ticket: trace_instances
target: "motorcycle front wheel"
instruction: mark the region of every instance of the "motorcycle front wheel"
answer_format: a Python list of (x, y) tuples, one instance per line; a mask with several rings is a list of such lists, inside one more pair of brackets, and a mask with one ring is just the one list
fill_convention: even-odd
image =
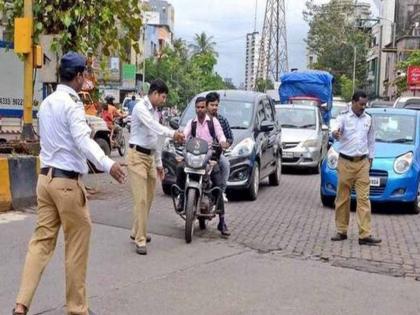
[(194, 189), (189, 189), (187, 193), (186, 200), (185, 199), (186, 204), (185, 213), (185, 237), (186, 243), (190, 243), (192, 241), (192, 237), (194, 232), (194, 228), (196, 216), (197, 204), (197, 191)]
[(125, 156), (126, 148), (125, 138), (123, 134), (123, 132), (121, 129), (121, 135), (119, 135), (118, 144), (118, 152), (121, 157)]

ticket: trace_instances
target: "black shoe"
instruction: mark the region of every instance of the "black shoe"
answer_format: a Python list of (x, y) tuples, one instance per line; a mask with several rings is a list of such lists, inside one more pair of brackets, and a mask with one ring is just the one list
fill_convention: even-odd
[[(146, 236), (146, 241), (147, 243), (151, 242), (151, 236), (149, 235)], [(130, 239), (134, 241), (135, 239), (136, 238), (132, 235), (130, 235)]]
[(217, 227), (217, 228), (221, 233), (222, 236), (226, 236), (226, 237), (231, 235), (231, 234), (228, 229), (226, 224), (222, 223), (224, 224), (219, 223)]
[(140, 246), (136, 244), (136, 253), (140, 255), (147, 255), (147, 250), (146, 246)]
[(331, 236), (331, 241), (342, 241), (347, 239), (347, 235), (345, 234), (340, 233), (336, 233), (336, 236), (335, 234), (332, 238)]
[(379, 238), (375, 238), (371, 236), (368, 236), (368, 237), (361, 239), (359, 237), (359, 245), (363, 245), (374, 246), (378, 245), (383, 241)]

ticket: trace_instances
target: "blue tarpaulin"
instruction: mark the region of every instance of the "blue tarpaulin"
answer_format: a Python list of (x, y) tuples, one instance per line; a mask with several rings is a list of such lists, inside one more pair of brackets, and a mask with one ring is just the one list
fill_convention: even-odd
[(292, 72), (284, 74), (280, 77), (281, 84), (279, 88), (280, 99), (281, 103), (287, 103), (291, 97), (300, 97), (298, 96), (314, 97), (318, 98), (321, 102), (327, 104), (327, 112), (323, 113), (324, 119), (327, 123), (329, 120), (329, 113), (332, 107), (333, 95), (332, 87), (333, 77), (329, 72), (321, 71), (302, 71), (298, 72)]

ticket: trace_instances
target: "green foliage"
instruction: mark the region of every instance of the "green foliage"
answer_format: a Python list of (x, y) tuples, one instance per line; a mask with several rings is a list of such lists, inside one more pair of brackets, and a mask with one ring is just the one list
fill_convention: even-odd
[(217, 57), (218, 55), (215, 49), (216, 44), (213, 40), (213, 36), (209, 36), (204, 32), (200, 33), (202, 34), (195, 34), (194, 39), (194, 43), (190, 45), (190, 49), (191, 49), (193, 54), (205, 54), (209, 53)]
[(214, 71), (217, 61), (215, 53), (210, 51), (195, 52), (194, 50), (190, 53), (184, 41), (180, 39), (176, 39), (172, 48), (165, 48), (158, 58), (150, 58), (146, 60), (146, 80), (149, 82), (154, 79), (159, 78), (165, 81), (169, 88), (168, 104), (171, 106), (176, 105), (181, 108), (184, 108), (192, 97), (201, 92), (208, 90), (215, 90), (227, 88), (221, 76)]
[[(339, 79), (340, 89), (340, 94), (344, 101), (348, 102), (351, 101), (353, 93), (353, 83), (352, 79), (348, 78), (346, 75), (342, 75)], [(357, 87), (358, 83), (357, 80), (355, 84)]]
[(270, 80), (269, 79), (257, 78), (256, 83), (256, 90), (259, 92), (264, 92), (271, 89), (274, 89), (274, 83)]
[[(128, 47), (133, 46), (136, 52), (139, 52), (138, 44), (132, 42), (138, 40), (140, 27), (142, 26), (140, 1), (136, 0), (110, 0), (94, 1), (58, 0), (33, 0), (34, 26), (34, 42), (38, 43), (40, 34), (53, 34), (57, 35), (51, 46), (52, 51), (63, 52), (70, 50), (86, 53), (89, 47), (94, 49), (100, 48), (103, 55), (108, 56), (117, 54), (124, 60), (128, 60)], [(8, 40), (13, 40), (14, 18), (23, 16), (23, 6), (24, 0), (0, 0), (0, 11), (5, 13), (7, 20)]]
[[(420, 51), (415, 51), (410, 54), (407, 59), (398, 63), (397, 65), (397, 69), (403, 71), (401, 72), (407, 73), (409, 65), (410, 66), (420, 66)], [(404, 77), (399, 78), (394, 81), (394, 84), (397, 88), (397, 96), (399, 96), (405, 91), (407, 91), (408, 87), (407, 83), (407, 79), (404, 75)]]
[[(331, 0), (328, 4), (318, 5), (312, 0), (306, 2), (306, 9), (303, 14), (310, 27), (306, 41), (309, 50), (317, 56), (317, 61), (313, 66), (314, 69), (330, 71), (335, 77), (340, 78), (343, 74), (348, 77), (352, 77), (354, 60), (354, 52), (356, 49), (356, 77), (358, 82), (366, 82), (367, 70), (367, 66), (366, 59), (368, 51), (369, 34), (365, 32), (355, 25), (355, 21), (351, 17), (355, 8), (350, 4), (344, 4), (339, 0)], [(340, 87), (335, 87), (335, 93), (339, 92)], [(364, 88), (361, 85), (357, 88)]]

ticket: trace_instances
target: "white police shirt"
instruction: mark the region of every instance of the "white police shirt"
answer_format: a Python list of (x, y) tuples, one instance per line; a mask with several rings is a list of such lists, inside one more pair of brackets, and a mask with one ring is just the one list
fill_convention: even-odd
[(373, 121), (371, 116), (365, 112), (359, 116), (356, 115), (351, 108), (349, 110), (342, 113), (337, 117), (337, 123), (336, 130), (340, 129), (342, 135), (339, 141), (339, 152), (352, 157), (356, 157), (364, 155), (368, 155), (372, 160), (374, 156), (375, 135)]
[(131, 119), (131, 129), (129, 143), (135, 145), (137, 145), (154, 151), (155, 161), (157, 167), (162, 167), (161, 153), (163, 142), (165, 137), (173, 137), (175, 132), (175, 131), (168, 128), (160, 124), (158, 113), (151, 104), (147, 95), (144, 98), (137, 102), (133, 109)]
[(59, 84), (55, 92), (50, 95), (41, 103), (38, 115), (38, 119), (41, 149), (40, 156), (41, 167), (52, 167), (84, 174), (88, 172), (87, 159), (93, 163), (99, 169), (109, 173), (114, 161), (107, 157), (96, 142), (90, 138), (91, 130), (87, 124), (84, 107), (75, 90), (66, 85)]

